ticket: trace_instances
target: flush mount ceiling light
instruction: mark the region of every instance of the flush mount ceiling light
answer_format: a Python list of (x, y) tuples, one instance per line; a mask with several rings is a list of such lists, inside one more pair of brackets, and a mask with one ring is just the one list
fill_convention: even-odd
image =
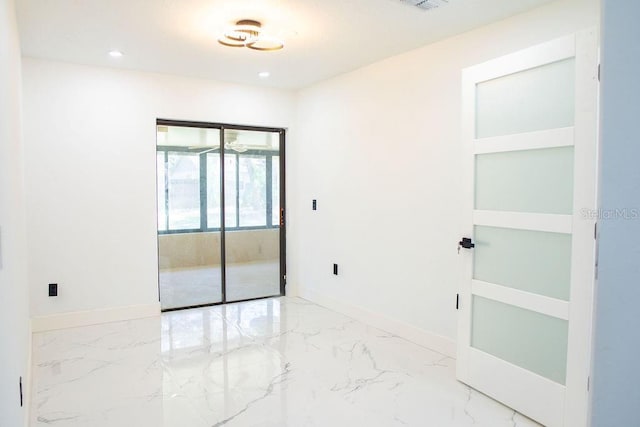
[(400, 2), (411, 5), (415, 6), (423, 10), (430, 10), (438, 8), (445, 5), (449, 4), (449, 0), (400, 0)]
[(221, 45), (232, 47), (247, 47), (251, 49), (262, 51), (270, 51), (279, 50), (284, 47), (283, 41), (271, 35), (265, 34), (259, 21), (245, 19), (239, 21), (232, 27), (224, 32), (224, 34), (217, 40)]

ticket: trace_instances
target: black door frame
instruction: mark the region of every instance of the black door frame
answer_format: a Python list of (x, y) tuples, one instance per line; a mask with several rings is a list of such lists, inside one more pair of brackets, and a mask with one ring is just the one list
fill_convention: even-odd
[[(215, 129), (220, 130), (220, 174), (221, 178), (220, 192), (221, 216), (220, 220), (221, 246), (221, 301), (190, 306), (162, 309), (163, 312), (219, 305), (223, 304), (257, 300), (286, 295), (286, 191), (285, 158), (286, 128), (280, 128), (256, 126), (180, 120), (157, 118), (155, 126), (170, 126)], [(280, 207), (279, 213), (280, 263), (280, 294), (241, 300), (226, 301), (226, 281), (225, 202), (224, 169), (224, 146), (225, 130), (242, 130), (279, 133), (279, 163), (280, 195), (279, 199)], [(160, 302), (160, 282), (158, 273), (158, 297)]]

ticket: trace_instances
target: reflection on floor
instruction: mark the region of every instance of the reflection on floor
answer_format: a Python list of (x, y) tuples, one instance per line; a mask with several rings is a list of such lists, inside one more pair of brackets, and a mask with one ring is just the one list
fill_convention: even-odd
[(158, 317), (33, 334), (33, 386), (31, 406), (31, 425), (99, 427), (114, 426), (158, 427), (265, 426), (360, 426), (375, 427), (404, 426), (450, 426), (521, 427), (538, 425), (513, 411), (454, 380), (454, 360), (301, 299), (285, 297), (166, 313)]
[[(219, 267), (197, 267), (169, 270), (161, 270), (159, 276), (161, 303), (163, 309), (183, 307), (213, 303), (221, 301), (221, 272)], [(258, 262), (235, 264), (228, 264), (226, 270), (226, 283), (227, 301), (236, 301), (280, 294), (279, 265), (278, 260), (269, 262)]]

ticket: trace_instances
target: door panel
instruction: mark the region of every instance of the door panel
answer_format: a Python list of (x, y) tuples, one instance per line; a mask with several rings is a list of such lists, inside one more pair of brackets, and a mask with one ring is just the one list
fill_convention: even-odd
[(559, 147), (480, 154), (476, 155), (475, 200), (476, 209), (483, 210), (561, 214), (571, 214), (573, 207), (573, 165), (574, 149), (570, 147)]
[(158, 232), (159, 284), (161, 307), (165, 310), (218, 303), (222, 301), (222, 291), (220, 237), (219, 225), (220, 221), (219, 173), (214, 156), (218, 156), (220, 134), (219, 130), (194, 127), (157, 126), (158, 185)]
[(474, 294), (472, 304), (472, 316), (473, 327), (471, 339), (471, 346), (563, 385), (565, 384), (566, 370), (568, 322), (565, 320), (479, 296)]
[(580, 216), (584, 209), (593, 209), (595, 205), (596, 101), (597, 97), (596, 66), (597, 37), (594, 31), (586, 31), (472, 67), (463, 71), (463, 136), (466, 178), (469, 183), (466, 206), (469, 217), (463, 228), (465, 236), (472, 237), (475, 245), (462, 252), (460, 261), (464, 272), (461, 287), (457, 375), (460, 380), (548, 426), (584, 425), (588, 409), (587, 380), (594, 263), (593, 223)]
[[(225, 165), (225, 200), (230, 197), (235, 203), (235, 207), (226, 214), (225, 235), (225, 280), (227, 301), (238, 301), (280, 294), (281, 273), (280, 268), (280, 223), (274, 221), (273, 209), (279, 210), (279, 185), (274, 198), (274, 183), (279, 184), (280, 134), (276, 132), (268, 132), (241, 130), (225, 130), (225, 157), (229, 158)], [(239, 226), (234, 228), (229, 226), (230, 222)], [(233, 168), (226, 167), (233, 164)]]
[(474, 229), (474, 236), (475, 240), (473, 278), (480, 281), (492, 283), (524, 291), (568, 301), (569, 297), (571, 254), (571, 235), (563, 233), (552, 233), (540, 231), (481, 226), (476, 225)]
[(575, 62), (573, 57), (565, 59), (480, 82), (476, 85), (476, 138), (491, 137), (573, 126), (574, 122), (574, 102)]

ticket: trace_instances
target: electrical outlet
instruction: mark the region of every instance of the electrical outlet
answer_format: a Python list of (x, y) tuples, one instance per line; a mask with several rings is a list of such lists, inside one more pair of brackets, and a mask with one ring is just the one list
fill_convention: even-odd
[(333, 267), (333, 273), (334, 275), (338, 275), (338, 264), (335, 264), (334, 262)]
[(49, 292), (48, 293), (49, 297), (54, 297), (58, 295), (58, 284), (54, 283), (52, 283), (48, 285)]
[(312, 202), (312, 210), (317, 210), (317, 203), (316, 199), (313, 199)]

